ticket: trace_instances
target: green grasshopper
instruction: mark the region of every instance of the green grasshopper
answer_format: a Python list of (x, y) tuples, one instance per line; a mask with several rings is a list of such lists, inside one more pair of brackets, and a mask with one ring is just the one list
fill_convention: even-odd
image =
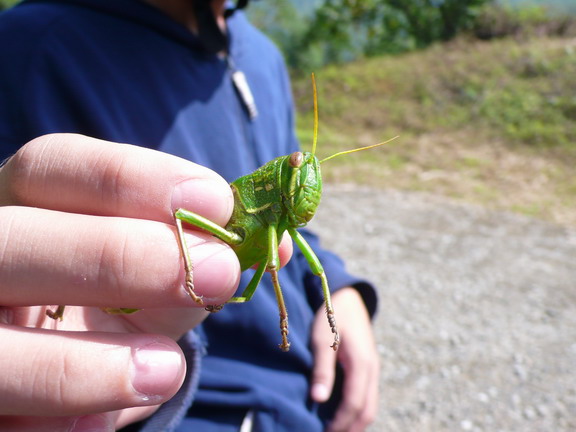
[[(279, 346), (283, 351), (288, 351), (290, 346), (288, 339), (288, 315), (278, 277), (279, 266), (278, 243), (284, 232), (288, 232), (305, 257), (313, 273), (320, 278), (329, 325), (334, 336), (332, 348), (337, 351), (340, 341), (327, 279), (319, 259), (297, 229), (306, 225), (313, 217), (321, 199), (322, 187), (320, 164), (337, 156), (376, 147), (390, 141), (337, 153), (319, 161), (315, 155), (318, 125), (317, 92), (314, 75), (312, 74), (314, 101), (314, 132), (312, 152), (296, 152), (272, 160), (248, 175), (239, 178), (231, 183), (234, 200), (233, 214), (226, 226), (222, 227), (199, 215), (184, 209), (177, 209), (174, 214), (178, 235), (178, 239), (184, 261), (186, 274), (186, 289), (191, 298), (199, 304), (204, 304), (202, 298), (195, 293), (193, 278), (193, 267), (183, 233), (182, 222), (193, 225), (215, 236), (231, 246), (238, 257), (242, 271), (257, 265), (254, 275), (240, 296), (230, 298), (227, 303), (242, 303), (251, 300), (266, 270), (270, 273), (278, 304), (280, 316), (280, 327), (282, 342)], [(217, 312), (223, 305), (205, 307), (209, 312)]]
[[(178, 241), (185, 265), (186, 281), (186, 291), (195, 302), (204, 306), (203, 298), (196, 294), (193, 281), (193, 266), (183, 233), (183, 222), (204, 230), (230, 245), (238, 257), (242, 271), (257, 265), (255, 274), (240, 296), (230, 298), (227, 303), (243, 303), (251, 299), (266, 270), (270, 272), (279, 308), (282, 343), (278, 346), (284, 351), (288, 351), (290, 346), (288, 339), (288, 315), (278, 277), (280, 263), (278, 253), (278, 241), (286, 230), (304, 255), (313, 273), (320, 278), (329, 325), (334, 336), (333, 349), (337, 351), (340, 341), (327, 279), (321, 263), (310, 246), (296, 229), (304, 226), (312, 219), (320, 202), (322, 187), (320, 164), (334, 157), (376, 147), (387, 143), (391, 140), (365, 147), (339, 152), (320, 161), (315, 156), (318, 131), (318, 115), (317, 92), (314, 74), (312, 75), (314, 110), (314, 131), (312, 152), (295, 152), (290, 155), (279, 157), (267, 163), (251, 174), (239, 178), (230, 184), (234, 198), (234, 208), (229, 222), (224, 228), (197, 214), (181, 208), (174, 212)], [(47, 315), (54, 319), (62, 319), (65, 306), (60, 306), (54, 311), (47, 310)], [(133, 313), (139, 309), (117, 308), (103, 308), (107, 313)], [(216, 312), (222, 309), (223, 305), (207, 305), (206, 310)]]

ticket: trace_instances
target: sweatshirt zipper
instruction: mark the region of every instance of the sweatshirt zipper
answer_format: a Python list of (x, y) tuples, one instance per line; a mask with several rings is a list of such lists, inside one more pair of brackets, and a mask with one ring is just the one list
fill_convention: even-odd
[(244, 132), (244, 142), (247, 150), (247, 154), (251, 155), (253, 167), (255, 169), (262, 164), (254, 138), (253, 123), (258, 115), (258, 111), (256, 105), (255, 100), (244, 73), (238, 69), (229, 53), (225, 58), (227, 68), (230, 74), (230, 78), (233, 86), (238, 97), (238, 105), (236, 105), (241, 125)]
[(228, 70), (230, 71), (232, 81), (235, 88), (245, 109), (246, 109), (250, 120), (253, 121), (258, 116), (258, 112), (254, 98), (251, 90), (244, 74), (241, 70), (237, 69), (229, 54), (226, 58)]

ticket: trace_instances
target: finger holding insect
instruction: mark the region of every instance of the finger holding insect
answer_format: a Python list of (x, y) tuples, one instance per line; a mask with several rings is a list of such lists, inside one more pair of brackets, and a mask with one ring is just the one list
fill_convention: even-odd
[(149, 219), (173, 224), (173, 210), (182, 207), (195, 212), (221, 225), (228, 221), (233, 207), (233, 198), (228, 183), (212, 170), (177, 157), (156, 151), (131, 145), (114, 143), (74, 134), (54, 134), (40, 137), (24, 145), (0, 170), (0, 205), (17, 205), (38, 207), (76, 213)]
[[(25, 306), (43, 304), (58, 304), (124, 308), (197, 307), (184, 290), (184, 270), (175, 238), (176, 234), (173, 226), (153, 221), (82, 215), (25, 207), (0, 207), (0, 225), (11, 228), (0, 232), (0, 304), (8, 306)], [(197, 292), (209, 302), (223, 303), (232, 295), (238, 284), (240, 272), (237, 257), (229, 246), (204, 233), (188, 231), (187, 236), (190, 254), (195, 264), (194, 276)]]
[[(224, 225), (230, 217), (234, 203), (230, 187), (226, 181), (212, 170), (177, 157), (152, 150), (124, 144), (113, 143), (75, 134), (53, 134), (40, 137), (28, 143), (0, 168), (0, 205), (23, 205), (84, 214), (128, 217), (153, 220), (174, 224), (173, 209), (184, 208), (195, 212), (220, 225)], [(290, 242), (284, 241), (279, 249), (282, 266), (290, 259), (292, 251)]]

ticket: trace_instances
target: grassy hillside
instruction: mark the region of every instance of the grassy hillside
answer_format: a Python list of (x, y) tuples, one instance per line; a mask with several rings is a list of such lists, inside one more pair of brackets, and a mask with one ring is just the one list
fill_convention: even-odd
[[(378, 142), (398, 134), (400, 138), (383, 148), (332, 160), (323, 167), (324, 178), (331, 182), (355, 182), (379, 187), (423, 191), (481, 204), (493, 208), (512, 210), (563, 223), (576, 224), (576, 39), (540, 38), (525, 42), (506, 40), (483, 42), (461, 40), (424, 51), (396, 57), (382, 57), (317, 71), (320, 111), (319, 155), (327, 155), (339, 150)], [(312, 94), (309, 76), (293, 80), (299, 111), (298, 131), (305, 146), (312, 140)]]

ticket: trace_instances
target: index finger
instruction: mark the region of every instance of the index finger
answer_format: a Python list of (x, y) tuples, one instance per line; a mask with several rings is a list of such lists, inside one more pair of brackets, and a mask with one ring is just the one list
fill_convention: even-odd
[(232, 211), (233, 199), (230, 187), (224, 179), (212, 170), (180, 158), (157, 151), (126, 144), (119, 144), (75, 134), (54, 134), (40, 137), (24, 145), (0, 170), (0, 205), (30, 206), (75, 213), (147, 219), (169, 223), (173, 222), (173, 209), (187, 208), (223, 226), (228, 220)]

